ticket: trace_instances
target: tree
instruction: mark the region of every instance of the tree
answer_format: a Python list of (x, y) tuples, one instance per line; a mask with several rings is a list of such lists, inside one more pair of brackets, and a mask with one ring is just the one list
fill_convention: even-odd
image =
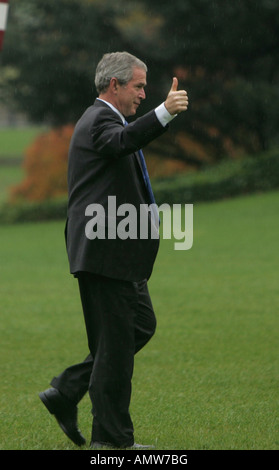
[(160, 155), (177, 158), (198, 167), (205, 161), (214, 161), (239, 152), (252, 153), (268, 149), (278, 141), (279, 74), (278, 70), (279, 38), (279, 8), (277, 0), (175, 0), (133, 0), (127, 1), (98, 0), (27, 0), (23, 3), (18, 0), (11, 0), (9, 27), (6, 32), (3, 62), (2, 82), (18, 106), (26, 111), (32, 119), (58, 124), (74, 122), (95, 97), (94, 80), (94, 70), (103, 53), (116, 50), (128, 50), (141, 58), (147, 63), (149, 70), (147, 91), (148, 99), (141, 107), (140, 114), (160, 103), (169, 89), (173, 74), (179, 78), (179, 86), (187, 89), (190, 101), (189, 111), (179, 118), (172, 127), (172, 135), (167, 134), (153, 144), (153, 152), (160, 151)]
[(69, 124), (47, 132), (40, 134), (26, 150), (23, 166), (25, 173), (25, 179), (15, 186), (10, 188), (10, 202), (15, 203), (22, 201), (42, 201), (63, 196), (67, 193), (67, 172), (68, 150), (73, 130), (73, 126)]
[[(150, 62), (156, 64), (155, 69), (162, 80), (168, 81), (170, 69), (180, 77), (180, 86), (188, 89), (190, 100), (190, 112), (177, 122), (181, 130), (186, 129), (194, 139), (204, 144), (210, 155), (218, 159), (227, 154), (230, 148), (239, 148), (249, 153), (265, 150), (278, 141), (279, 69), (279, 6), (277, 0), (194, 0), (175, 0), (171, 2), (164, 0), (144, 1), (149, 16), (160, 13), (162, 20), (160, 31), (160, 41), (154, 44), (151, 39), (144, 47), (148, 50)], [(130, 30), (130, 40), (133, 41), (133, 31)]]
[(23, 2), (12, 0), (10, 7), (9, 25), (7, 32), (3, 57), (4, 74), (2, 89), (2, 96), (9, 90), (9, 98), (34, 121), (42, 121), (57, 125), (76, 121), (85, 108), (94, 100), (94, 71), (97, 63), (104, 50), (109, 50), (115, 47), (123, 47), (121, 40), (112, 29), (109, 20), (109, 15), (104, 16), (96, 2), (81, 0), (29, 0)]

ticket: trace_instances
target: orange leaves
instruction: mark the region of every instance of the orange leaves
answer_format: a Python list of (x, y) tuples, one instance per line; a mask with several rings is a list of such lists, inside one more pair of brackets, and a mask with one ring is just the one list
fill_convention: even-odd
[(12, 202), (16, 202), (20, 200), (41, 201), (67, 194), (67, 162), (69, 145), (74, 126), (70, 125), (66, 125), (57, 129), (53, 129), (48, 132), (42, 134), (38, 137), (35, 140), (26, 151), (23, 166), (26, 175), (24, 180), (18, 185), (11, 189), (10, 198)]

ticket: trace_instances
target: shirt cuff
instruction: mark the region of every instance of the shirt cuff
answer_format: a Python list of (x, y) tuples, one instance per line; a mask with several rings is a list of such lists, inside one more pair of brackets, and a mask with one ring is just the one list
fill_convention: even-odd
[(163, 102), (162, 104), (158, 106), (155, 110), (156, 115), (159, 121), (162, 125), (164, 127), (177, 116), (177, 114), (173, 115), (170, 114), (167, 110)]

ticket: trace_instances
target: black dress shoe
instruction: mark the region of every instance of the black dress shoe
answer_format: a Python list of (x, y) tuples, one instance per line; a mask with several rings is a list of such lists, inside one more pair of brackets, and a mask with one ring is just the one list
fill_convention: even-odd
[(80, 446), (86, 443), (85, 439), (78, 428), (77, 421), (77, 407), (72, 403), (55, 388), (51, 388), (41, 393), (40, 392), (39, 397), (42, 401), (50, 413), (54, 415), (59, 425), (63, 431), (76, 445)]

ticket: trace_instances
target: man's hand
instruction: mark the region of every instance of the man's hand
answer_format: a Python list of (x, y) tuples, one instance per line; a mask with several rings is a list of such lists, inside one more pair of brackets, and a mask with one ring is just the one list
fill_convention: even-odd
[(178, 86), (178, 80), (175, 76), (173, 79), (172, 85), (166, 100), (164, 104), (168, 112), (172, 115), (174, 115), (187, 110), (188, 104), (188, 99), (187, 92), (184, 90), (177, 90)]

